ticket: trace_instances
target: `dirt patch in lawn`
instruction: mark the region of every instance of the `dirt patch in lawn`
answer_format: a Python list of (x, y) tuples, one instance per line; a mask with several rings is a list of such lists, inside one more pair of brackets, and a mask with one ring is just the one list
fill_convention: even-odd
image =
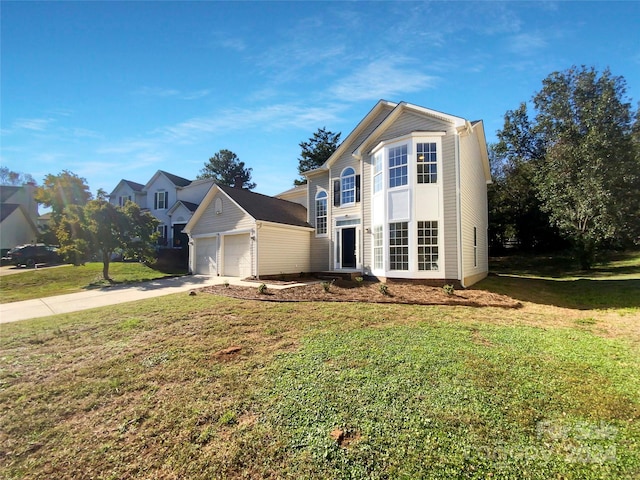
[[(450, 305), (488, 307), (519, 308), (523, 305), (510, 297), (481, 290), (468, 289), (462, 290), (456, 290), (450, 294), (441, 287), (428, 286), (411, 283), (398, 283), (386, 284), (374, 282), (364, 282), (360, 283), (340, 280), (329, 285), (328, 292), (321, 283), (314, 283), (281, 289), (269, 288), (263, 293), (258, 292), (258, 284), (254, 287), (216, 285), (200, 289), (199, 292), (250, 300), (285, 302), (310, 302), (314, 301), (335, 302), (396, 303), (403, 304), (430, 305)], [(386, 285), (386, 294), (381, 291), (381, 285)]]

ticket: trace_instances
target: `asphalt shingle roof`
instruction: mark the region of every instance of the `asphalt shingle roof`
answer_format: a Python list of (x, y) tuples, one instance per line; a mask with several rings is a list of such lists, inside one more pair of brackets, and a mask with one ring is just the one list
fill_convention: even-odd
[(292, 202), (249, 191), (249, 190), (230, 187), (229, 186), (217, 185), (224, 192), (250, 215), (257, 220), (267, 221), (275, 223), (305, 227), (310, 227), (306, 220), (307, 218), (307, 209), (302, 205)]

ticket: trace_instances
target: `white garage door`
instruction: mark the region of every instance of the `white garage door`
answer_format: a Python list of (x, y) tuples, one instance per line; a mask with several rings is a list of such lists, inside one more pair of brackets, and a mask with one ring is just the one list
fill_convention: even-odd
[(216, 254), (217, 250), (217, 237), (211, 237), (209, 238), (203, 238), (197, 239), (195, 244), (196, 250), (196, 260), (195, 273), (206, 275), (217, 275), (217, 264), (216, 260), (217, 256)]
[(224, 264), (223, 268), (225, 276), (234, 276), (243, 278), (251, 276), (250, 234), (241, 234), (239, 235), (228, 235), (224, 237)]

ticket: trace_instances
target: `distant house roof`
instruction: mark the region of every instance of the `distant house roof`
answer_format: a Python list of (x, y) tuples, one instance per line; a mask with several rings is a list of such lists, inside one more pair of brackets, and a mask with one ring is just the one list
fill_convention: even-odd
[(192, 181), (165, 171), (160, 170), (159, 172), (160, 172), (166, 176), (174, 185), (183, 187), (188, 185), (193, 182)]
[(136, 182), (124, 179), (122, 181), (127, 184), (130, 188), (135, 191), (140, 192), (143, 190), (144, 186), (145, 185)]
[(308, 190), (307, 189), (307, 184), (305, 183), (306, 184), (300, 185), (295, 186), (274, 196), (278, 197), (286, 195), (300, 192)]
[(226, 194), (244, 210), (255, 219), (265, 221), (303, 227), (310, 227), (306, 220), (307, 216), (307, 209), (300, 204), (276, 198), (242, 189), (220, 185), (216, 186)]
[(19, 191), (22, 187), (18, 186), (13, 186), (1, 185), (0, 188), (0, 202), (4, 203), (6, 201), (12, 197), (15, 193)]
[(195, 203), (194, 203), (181, 200), (180, 201), (187, 209), (193, 213), (194, 212), (195, 212), (199, 205)]
[(12, 214), (15, 210), (19, 208), (21, 206), (18, 204), (8, 204), (2, 203), (0, 206), (0, 222), (3, 221)]
[(190, 202), (189, 202), (182, 200), (178, 200), (168, 211), (169, 216), (170, 215), (174, 215), (173, 214), (179, 207), (181, 205), (191, 212), (192, 214), (196, 211), (199, 206), (200, 205)]
[(21, 211), (25, 219), (28, 223), (34, 232), (38, 231), (37, 227), (33, 221), (29, 216), (23, 205), (17, 204), (10, 204), (4, 203), (0, 205), (0, 223), (4, 222), (6, 219), (16, 211)]

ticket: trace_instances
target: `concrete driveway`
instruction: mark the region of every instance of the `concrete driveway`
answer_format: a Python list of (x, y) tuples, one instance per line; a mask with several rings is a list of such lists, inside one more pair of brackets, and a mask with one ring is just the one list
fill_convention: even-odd
[[(242, 285), (257, 288), (257, 284), (232, 277), (213, 277), (197, 275), (184, 276), (158, 280), (136, 284), (108, 287), (76, 293), (17, 302), (0, 304), (0, 324), (22, 320), (72, 312), (166, 295), (174, 293), (184, 292), (210, 285), (222, 284), (226, 281), (233, 285)], [(268, 287), (276, 289), (284, 287), (275, 285)]]

